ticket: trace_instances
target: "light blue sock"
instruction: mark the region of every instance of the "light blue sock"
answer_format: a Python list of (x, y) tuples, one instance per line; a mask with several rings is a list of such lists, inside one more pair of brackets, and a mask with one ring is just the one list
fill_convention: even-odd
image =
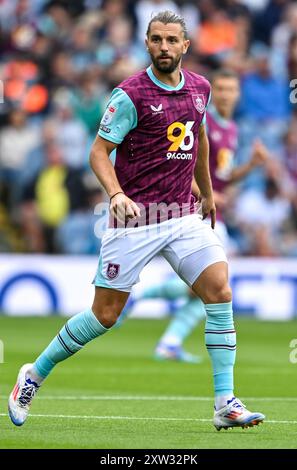
[(236, 353), (236, 333), (234, 329), (232, 302), (227, 303), (209, 304), (205, 304), (207, 319), (205, 329), (205, 338), (206, 346), (210, 356), (213, 368), (215, 396), (223, 396), (233, 395), (234, 384), (233, 383), (233, 371)]
[(33, 365), (33, 372), (36, 372), (43, 379), (47, 377), (55, 365), (71, 356), (78, 351), (82, 349), (85, 344), (97, 337), (102, 335), (108, 331), (97, 319), (91, 309), (88, 309), (72, 317), (63, 327), (58, 334), (41, 354), (37, 359)]
[(173, 317), (161, 339), (160, 342), (165, 344), (172, 345), (182, 344), (201, 320), (205, 318), (205, 309), (204, 304), (200, 298), (189, 298), (188, 302), (176, 310)]
[(164, 298), (170, 300), (175, 300), (181, 297), (187, 297), (189, 288), (182, 280), (177, 277), (174, 277), (162, 284), (153, 286), (148, 288), (142, 293), (141, 298), (147, 299), (156, 298)]

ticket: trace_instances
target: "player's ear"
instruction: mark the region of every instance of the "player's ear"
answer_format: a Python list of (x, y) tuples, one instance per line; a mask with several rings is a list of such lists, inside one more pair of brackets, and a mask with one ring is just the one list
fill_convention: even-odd
[(186, 39), (188, 40), (184, 40), (183, 53), (184, 54), (186, 54), (188, 49), (190, 45), (190, 40)]
[(146, 37), (145, 41), (145, 45), (147, 50), (149, 50), (148, 45), (148, 41)]

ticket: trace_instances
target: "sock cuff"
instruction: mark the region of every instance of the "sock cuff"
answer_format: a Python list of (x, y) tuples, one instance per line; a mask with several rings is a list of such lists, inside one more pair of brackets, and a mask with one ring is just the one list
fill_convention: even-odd
[(207, 312), (207, 318), (205, 328), (206, 328), (205, 333), (214, 333), (220, 330), (234, 329), (232, 302), (226, 302), (228, 303), (212, 304), (205, 304), (206, 314)]
[(223, 313), (228, 313), (232, 314), (233, 312), (232, 305), (232, 301), (229, 302), (212, 304), (205, 304), (205, 308), (207, 313), (210, 314), (215, 314), (225, 312)]
[(110, 330), (110, 328), (107, 328), (102, 325), (95, 315), (91, 308), (85, 312), (85, 314), (88, 321), (89, 319), (90, 325), (97, 333), (101, 335)]

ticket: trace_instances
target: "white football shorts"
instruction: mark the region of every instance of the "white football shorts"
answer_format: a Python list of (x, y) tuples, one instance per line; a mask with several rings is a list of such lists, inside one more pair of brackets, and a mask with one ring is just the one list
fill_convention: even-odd
[[(226, 255), (229, 256), (232, 251), (232, 243), (229, 236), (226, 226), (224, 222), (220, 220), (216, 220), (215, 228), (214, 231), (221, 241), (225, 251)], [(210, 218), (208, 218), (204, 220), (204, 224), (205, 223), (210, 225)]]
[(161, 255), (167, 260), (179, 277), (191, 287), (202, 272), (209, 266), (217, 262), (228, 262), (220, 239), (208, 224), (203, 223), (200, 216), (196, 214), (192, 214), (183, 217), (170, 219), (161, 223), (142, 226), (134, 228), (109, 228), (103, 236), (97, 272), (93, 283), (97, 286), (130, 292), (134, 284), (139, 283), (139, 275), (142, 270), (151, 260), (155, 255)]

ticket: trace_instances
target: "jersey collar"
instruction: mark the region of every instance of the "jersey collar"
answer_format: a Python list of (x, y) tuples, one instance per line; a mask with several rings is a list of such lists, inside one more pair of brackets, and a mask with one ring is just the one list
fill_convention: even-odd
[(185, 80), (184, 75), (181, 69), (181, 72), (180, 70), (181, 76), (181, 80), (179, 84), (175, 87), (173, 87), (169, 85), (164, 83), (157, 78), (154, 74), (150, 65), (146, 70), (147, 73), (149, 77), (153, 82), (154, 83), (161, 88), (170, 91), (177, 91), (184, 87)]

